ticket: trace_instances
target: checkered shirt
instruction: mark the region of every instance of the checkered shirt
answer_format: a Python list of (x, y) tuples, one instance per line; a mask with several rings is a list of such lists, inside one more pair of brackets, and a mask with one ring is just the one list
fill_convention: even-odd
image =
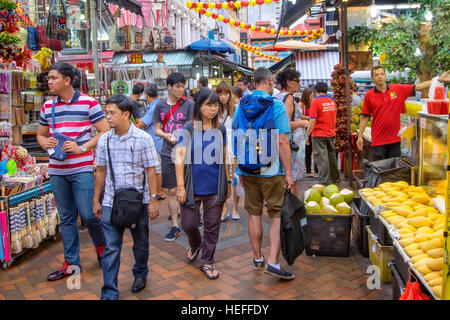
[[(131, 125), (129, 130), (124, 136), (118, 136), (113, 129), (101, 136), (97, 144), (96, 161), (96, 166), (107, 166), (104, 198), (102, 206), (112, 207), (113, 203), (114, 191), (110, 170), (107, 149), (107, 139), (109, 139), (109, 146), (112, 164), (114, 170), (116, 189), (133, 187), (142, 192), (145, 168), (160, 166), (153, 140), (148, 133)], [(149, 188), (146, 180), (143, 203), (148, 204), (150, 199)], [(151, 191), (156, 194), (156, 189)]]

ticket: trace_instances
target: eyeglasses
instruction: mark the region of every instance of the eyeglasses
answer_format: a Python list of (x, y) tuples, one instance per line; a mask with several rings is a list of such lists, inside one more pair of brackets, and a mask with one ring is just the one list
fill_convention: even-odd
[(300, 80), (298, 79), (294, 79), (290, 81), (296, 81), (294, 82), (300, 83)]

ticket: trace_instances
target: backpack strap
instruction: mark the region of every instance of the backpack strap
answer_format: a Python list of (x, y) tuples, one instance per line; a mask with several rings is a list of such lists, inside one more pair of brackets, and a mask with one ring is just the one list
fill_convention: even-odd
[[(291, 117), (291, 120), (289, 121), (295, 121), (295, 102), (294, 100), (293, 107), (294, 107), (293, 110)], [(292, 96), (294, 99), (293, 94), (289, 93), (285, 95), (283, 99), (283, 103), (285, 103), (288, 97), (291, 96)]]

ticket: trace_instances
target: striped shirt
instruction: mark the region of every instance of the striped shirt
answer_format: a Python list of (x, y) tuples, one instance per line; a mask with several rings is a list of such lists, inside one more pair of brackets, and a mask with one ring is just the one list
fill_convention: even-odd
[[(102, 206), (113, 207), (114, 190), (112, 182), (107, 150), (107, 141), (109, 138), (109, 146), (114, 173), (116, 189), (135, 187), (140, 193), (142, 192), (144, 179), (144, 168), (155, 167), (159, 167), (159, 162), (153, 140), (148, 133), (131, 125), (127, 133), (119, 137), (113, 129), (101, 136), (97, 144), (96, 157), (96, 165), (99, 167), (106, 167), (105, 191)], [(149, 188), (146, 180), (143, 203), (148, 204), (150, 199)], [(156, 194), (156, 189), (151, 191)]]
[[(86, 143), (93, 137), (92, 130), (92, 125), (105, 117), (105, 116), (99, 104), (95, 99), (90, 97), (75, 90), (75, 93), (71, 100), (67, 103), (63, 101), (58, 97), (55, 106), (55, 128), (53, 128), (52, 117), (52, 108), (53, 100), (46, 101), (41, 110), (40, 115), (39, 124), (43, 126), (49, 126), (51, 135), (55, 131), (76, 139), (83, 131), (91, 129), (81, 137), (76, 143), (81, 146)], [(70, 175), (85, 172), (93, 172), (93, 152), (91, 150), (79, 155), (73, 154), (68, 154), (65, 161), (60, 161), (49, 158), (49, 175)]]

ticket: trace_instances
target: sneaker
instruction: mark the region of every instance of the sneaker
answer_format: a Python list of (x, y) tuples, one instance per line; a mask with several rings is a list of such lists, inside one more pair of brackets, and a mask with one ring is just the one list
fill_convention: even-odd
[(172, 220), (172, 217), (170, 213), (168, 216), (168, 220)]
[(264, 255), (263, 257), (262, 255), (263, 261), (261, 262), (259, 262), (254, 259), (253, 260), (253, 265), (254, 269), (259, 271), (264, 269), (265, 261)]
[[(54, 281), (62, 279), (71, 275), (76, 272), (76, 267), (78, 267), (81, 273), (81, 267), (76, 265), (72, 265), (72, 263), (71, 262), (66, 260), (61, 268), (54, 272), (49, 275), (48, 274), (47, 280), (50, 281)], [(69, 267), (74, 266), (73, 269)]]
[(273, 267), (269, 264), (268, 263), (266, 270), (263, 272), (265, 273), (278, 278), (286, 280), (291, 280), (295, 278), (295, 275), (292, 274), (284, 270), (280, 267), (280, 269)]
[(99, 246), (95, 246), (95, 250), (96, 249), (98, 263), (100, 268), (102, 268), (102, 258), (104, 253), (105, 245), (101, 245)]
[(170, 231), (165, 237), (165, 241), (174, 241), (181, 233), (181, 229), (177, 227), (172, 227)]

